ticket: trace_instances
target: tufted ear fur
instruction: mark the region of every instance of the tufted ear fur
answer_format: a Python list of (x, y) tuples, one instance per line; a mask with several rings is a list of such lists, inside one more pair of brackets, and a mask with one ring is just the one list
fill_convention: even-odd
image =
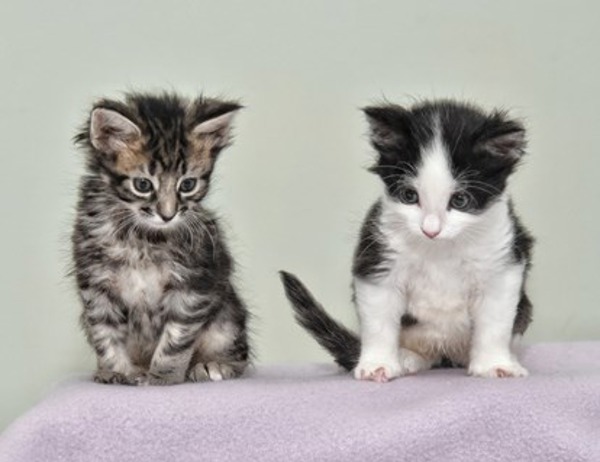
[(131, 150), (134, 145), (138, 144), (141, 139), (141, 132), (138, 126), (126, 117), (115, 110), (103, 108), (97, 108), (92, 111), (90, 122), (90, 141), (93, 147), (99, 151), (106, 154), (119, 154)]
[(525, 152), (526, 142), (526, 131), (522, 124), (518, 121), (506, 118), (505, 114), (500, 112), (496, 112), (491, 115), (483, 126), (476, 135), (475, 151), (484, 152), (489, 154), (499, 160), (509, 163), (514, 163), (518, 162)]
[(409, 130), (409, 114), (405, 109), (397, 105), (386, 105), (382, 106), (373, 106), (362, 108), (368, 121), (370, 130), (369, 134), (371, 143), (375, 149), (383, 155), (390, 152), (402, 148), (407, 142)]
[(191, 131), (191, 134), (194, 139), (201, 140), (211, 140), (211, 145), (215, 148), (222, 149), (231, 143), (231, 130), (233, 120), (239, 108), (239, 107), (228, 112), (203, 121), (194, 126)]
[(187, 122), (187, 127), (190, 138), (196, 144), (204, 146), (210, 146), (211, 149), (218, 151), (228, 146), (232, 140), (232, 123), (237, 113), (242, 107), (238, 102), (206, 98), (201, 96), (192, 101), (189, 106), (186, 114)]

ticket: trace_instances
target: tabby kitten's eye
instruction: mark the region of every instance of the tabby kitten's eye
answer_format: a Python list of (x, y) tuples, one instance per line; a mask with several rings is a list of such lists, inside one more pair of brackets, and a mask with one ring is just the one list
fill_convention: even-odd
[(465, 210), (469, 208), (471, 201), (469, 197), (466, 193), (462, 192), (457, 192), (452, 195), (450, 201), (450, 206), (455, 209), (460, 211), (461, 210)]
[(153, 185), (151, 181), (149, 179), (145, 178), (138, 177), (133, 179), (133, 187), (135, 191), (141, 194), (146, 194), (150, 193), (153, 189)]
[(182, 193), (189, 193), (193, 191), (196, 187), (197, 183), (197, 179), (193, 178), (186, 178), (180, 183), (179, 187), (179, 191)]
[(399, 195), (400, 201), (406, 204), (414, 204), (418, 203), (419, 199), (419, 196), (416, 190), (412, 188), (407, 187), (400, 190)]

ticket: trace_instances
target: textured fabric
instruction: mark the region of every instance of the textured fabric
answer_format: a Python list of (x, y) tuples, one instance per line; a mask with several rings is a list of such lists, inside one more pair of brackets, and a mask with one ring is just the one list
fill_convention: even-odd
[(0, 462), (167, 461), (352, 461), (495, 461), (600, 461), (600, 341), (566, 344), (543, 344), (529, 347), (522, 353), (523, 363), (530, 368), (531, 377), (523, 379), (480, 379), (467, 377), (464, 370), (434, 370), (384, 384), (355, 381), (331, 365), (280, 366), (260, 367), (243, 379), (218, 383), (187, 384), (163, 388), (157, 387), (138, 388), (114, 385), (99, 385), (83, 379), (66, 383), (8, 428), (0, 438)]

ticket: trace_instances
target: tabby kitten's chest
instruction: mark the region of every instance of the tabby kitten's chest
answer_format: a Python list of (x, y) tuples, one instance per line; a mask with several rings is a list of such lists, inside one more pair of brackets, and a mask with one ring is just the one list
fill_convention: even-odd
[(113, 272), (114, 289), (119, 297), (129, 309), (148, 309), (155, 312), (165, 294), (165, 288), (174, 280), (174, 261), (165, 252), (146, 243), (137, 243), (125, 242), (112, 245), (107, 252), (115, 261)]

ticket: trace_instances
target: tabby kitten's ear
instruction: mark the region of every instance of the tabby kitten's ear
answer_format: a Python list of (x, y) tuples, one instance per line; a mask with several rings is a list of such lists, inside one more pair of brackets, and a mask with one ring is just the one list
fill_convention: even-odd
[(211, 100), (198, 99), (192, 105), (189, 115), (189, 126), (190, 138), (197, 148), (210, 151), (214, 154), (231, 144), (232, 138), (232, 123), (235, 116), (242, 106), (236, 103)]
[(383, 156), (388, 155), (402, 149), (406, 146), (408, 140), (410, 119), (408, 112), (399, 105), (387, 105), (366, 107), (362, 109), (366, 116), (370, 130), (369, 134), (371, 143), (376, 150)]
[(141, 140), (141, 131), (138, 126), (126, 117), (115, 110), (100, 107), (93, 110), (90, 119), (90, 141), (93, 147), (102, 152), (108, 154), (117, 154), (129, 151)]
[(498, 161), (506, 162), (508, 164), (514, 164), (518, 162), (525, 152), (526, 142), (526, 132), (524, 126), (516, 120), (508, 119), (504, 113), (500, 112), (495, 112), (490, 116), (486, 122), (476, 134), (475, 151), (486, 153), (494, 158)]

